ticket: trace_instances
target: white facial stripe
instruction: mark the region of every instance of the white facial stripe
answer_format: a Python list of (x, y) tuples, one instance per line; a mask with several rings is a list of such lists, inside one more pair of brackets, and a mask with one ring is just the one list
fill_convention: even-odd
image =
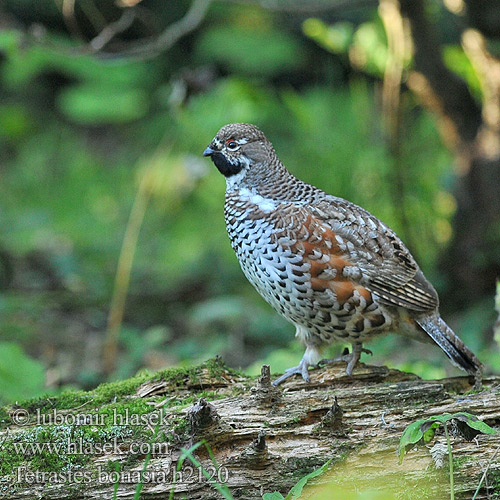
[(246, 170), (244, 167), (239, 173), (226, 178), (226, 190), (229, 191), (237, 190), (241, 182), (242, 181), (246, 174)]
[(259, 209), (266, 213), (268, 213), (276, 208), (276, 204), (274, 200), (267, 198), (253, 192), (246, 188), (242, 188), (239, 192), (239, 196), (242, 201), (247, 201), (250, 203), (257, 205)]

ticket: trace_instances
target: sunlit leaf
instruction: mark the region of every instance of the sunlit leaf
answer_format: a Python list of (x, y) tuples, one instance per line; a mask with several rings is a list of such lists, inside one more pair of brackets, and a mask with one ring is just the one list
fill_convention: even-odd
[(343, 53), (347, 52), (353, 36), (354, 28), (352, 24), (347, 22), (339, 22), (332, 25), (328, 25), (321, 20), (316, 18), (310, 18), (304, 21), (302, 28), (305, 35), (309, 37), (328, 50), (335, 53)]
[(285, 497), (280, 493), (276, 491), (272, 493), (265, 493), (262, 498), (262, 500), (284, 500)]

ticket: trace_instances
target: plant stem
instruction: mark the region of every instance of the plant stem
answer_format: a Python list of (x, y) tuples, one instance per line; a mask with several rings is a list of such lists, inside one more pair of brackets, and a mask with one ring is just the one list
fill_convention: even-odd
[(106, 337), (103, 345), (102, 366), (104, 374), (109, 375), (115, 370), (118, 352), (118, 343), (123, 320), (125, 305), (129, 287), (132, 267), (140, 231), (152, 193), (151, 173), (158, 163), (159, 159), (165, 156), (164, 140), (162, 140), (153, 155), (148, 159), (143, 171), (131, 210), (124, 237), (118, 262), (110, 308), (108, 316)]
[(449, 467), (449, 471), (450, 493), (450, 500), (454, 500), (454, 478), (453, 459), (450, 441), (448, 430), (448, 422), (445, 422), (444, 425), (445, 435), (448, 449)]
[(491, 464), (496, 457), (500, 449), (500, 445), (495, 451), (493, 455), (490, 459), (486, 468), (482, 476), (475, 492), (471, 500), (475, 500), (479, 492), (483, 482), (485, 479)]
[(103, 358), (103, 372), (108, 375), (115, 370), (118, 347), (118, 341), (123, 319), (125, 304), (128, 291), (133, 261), (137, 245), (140, 229), (142, 225), (151, 194), (150, 185), (145, 180), (148, 176), (144, 174), (136, 194), (134, 202), (127, 225), (116, 272), (115, 282), (108, 319), (106, 338), (104, 343)]

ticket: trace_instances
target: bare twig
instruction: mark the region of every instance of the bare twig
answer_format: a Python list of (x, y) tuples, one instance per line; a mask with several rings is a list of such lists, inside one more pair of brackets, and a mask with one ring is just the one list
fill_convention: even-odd
[(114, 371), (117, 362), (119, 336), (121, 331), (127, 295), (128, 294), (131, 272), (139, 235), (152, 192), (150, 179), (148, 173), (156, 166), (159, 156), (164, 154), (164, 146), (160, 145), (147, 164), (139, 184), (126, 229), (118, 262), (113, 293), (108, 317), (106, 338), (103, 347), (103, 372), (108, 375)]
[(118, 34), (123, 32), (131, 26), (135, 19), (135, 10), (131, 8), (126, 8), (123, 12), (120, 18), (116, 21), (108, 25), (94, 38), (89, 43), (89, 45), (93, 51), (100, 51)]
[(183, 18), (176, 22), (171, 24), (157, 37), (152, 37), (130, 44), (129, 47), (117, 53), (111, 53), (99, 52), (100, 57), (131, 57), (141, 59), (148, 59), (168, 50), (181, 38), (193, 31), (200, 25), (204, 18), (212, 0), (194, 0), (189, 9)]
[(486, 40), (482, 34), (478, 31), (473, 29), (466, 29), (462, 35), (462, 43), (464, 50), (476, 72), (482, 89), (483, 97), (483, 107), (482, 111), (483, 121), (483, 126), (479, 132), (478, 141), (478, 145), (481, 149), (485, 157), (493, 159), (497, 158), (500, 154), (500, 60), (488, 52)]
[(500, 445), (499, 447), (497, 447), (494, 453), (490, 459), (484, 472), (480, 480), (476, 490), (471, 500), (475, 500), (486, 477), (490, 467), (493, 461), (496, 457), (500, 449)]
[(76, 38), (82, 38), (82, 34), (79, 26), (76, 19), (75, 14), (75, 0), (63, 0), (62, 5), (62, 13), (64, 21), (70, 33)]

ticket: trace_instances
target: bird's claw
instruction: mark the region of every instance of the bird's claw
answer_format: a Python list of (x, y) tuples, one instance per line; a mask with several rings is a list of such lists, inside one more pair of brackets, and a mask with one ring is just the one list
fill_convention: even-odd
[(296, 374), (300, 374), (305, 382), (310, 382), (308, 367), (308, 363), (302, 359), (298, 366), (289, 368), (285, 371), (283, 375), (282, 375), (273, 382), (273, 387), (278, 385), (287, 379)]
[(346, 362), (347, 366), (346, 371), (347, 375), (351, 376), (354, 368), (359, 360), (362, 352), (373, 356), (373, 352), (371, 350), (364, 348), (360, 346), (354, 346), (352, 352), (349, 352), (348, 348), (345, 349), (341, 356), (331, 359), (323, 359), (319, 361), (316, 365), (318, 368), (328, 364), (340, 361)]

